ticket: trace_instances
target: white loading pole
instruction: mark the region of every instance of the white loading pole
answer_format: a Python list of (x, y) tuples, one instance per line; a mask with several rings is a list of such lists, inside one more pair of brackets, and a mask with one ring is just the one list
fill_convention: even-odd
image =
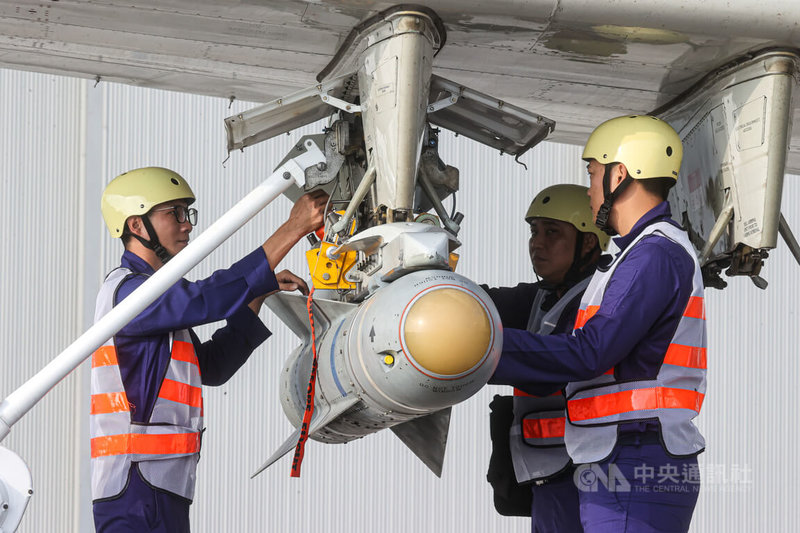
[(306, 144), (306, 151), (282, 165), (273, 174), (246, 196), (139, 287), (57, 356), (46, 366), (0, 403), (0, 443), (9, 434), (11, 426), (23, 416), (61, 380), (76, 368), (90, 355), (114, 335), (262, 209), (280, 195), (292, 184), (302, 187), (305, 183), (305, 170), (312, 165), (325, 162), (325, 156), (310, 139)]

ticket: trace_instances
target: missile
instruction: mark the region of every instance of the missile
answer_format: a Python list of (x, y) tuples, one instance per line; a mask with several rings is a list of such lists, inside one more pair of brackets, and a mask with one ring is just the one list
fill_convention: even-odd
[[(317, 298), (312, 304), (318, 363), (313, 415), (308, 438), (325, 443), (345, 443), (389, 427), (438, 477), (441, 472), (449, 425), (450, 407), (470, 397), (486, 384), (497, 366), (502, 345), (502, 328), (498, 313), (487, 294), (471, 280), (446, 269), (423, 269), (409, 272), (377, 289), (359, 304)], [(280, 391), (281, 404), (288, 419), (297, 429), (256, 473), (268, 467), (293, 448), (297, 442), (304, 412), (312, 360), (311, 348), (312, 338), (306, 298), (297, 295), (278, 293), (268, 298), (267, 304), (303, 342), (288, 358), (281, 374)]]

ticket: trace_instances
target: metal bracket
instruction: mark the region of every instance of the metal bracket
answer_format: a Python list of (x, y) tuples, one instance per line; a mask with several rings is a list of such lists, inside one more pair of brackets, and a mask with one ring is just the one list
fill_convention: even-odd
[(709, 235), (709, 237), (699, 257), (699, 262), (701, 266), (707, 262), (714, 247), (721, 237), (727, 225), (730, 221), (733, 215), (733, 205), (729, 203), (721, 211)]
[(304, 144), (306, 151), (299, 155), (288, 160), (282, 165), (275, 170), (274, 174), (282, 175), (283, 179), (294, 179), (298, 187), (302, 187), (305, 183), (305, 170), (310, 167), (326, 161), (325, 156), (315, 142), (311, 139), (307, 139)]
[(362, 109), (360, 105), (356, 105), (341, 99), (335, 97), (328, 94), (319, 94), (321, 100), (326, 103), (343, 111), (350, 113), (360, 113)]
[(427, 112), (429, 113), (433, 113), (439, 110), (450, 106), (458, 102), (459, 96), (451, 93), (449, 97), (441, 99), (435, 102), (428, 105)]
[(448, 215), (441, 202), (433, 186), (430, 182), (427, 175), (423, 172), (419, 172), (418, 177), (418, 181), (426, 195), (427, 195), (435, 210), (445, 227), (452, 235), (457, 236), (460, 229), (459, 224)]
[(339, 233), (346, 228), (349, 222), (359, 205), (366, 195), (375, 179), (377, 173), (374, 166), (369, 166), (349, 203), (342, 218), (332, 226), (331, 233)]

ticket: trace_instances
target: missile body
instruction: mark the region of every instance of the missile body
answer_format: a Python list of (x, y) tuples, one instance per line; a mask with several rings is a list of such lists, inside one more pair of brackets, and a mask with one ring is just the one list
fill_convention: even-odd
[[(314, 415), (309, 433), (311, 439), (331, 443), (347, 442), (389, 427), (439, 476), (441, 471), (451, 406), (470, 397), (486, 384), (497, 364), (502, 344), (502, 327), (497, 311), (488, 296), (477, 284), (458, 274), (444, 270), (421, 270), (407, 274), (376, 291), (360, 305), (320, 299), (313, 303), (318, 365)], [(288, 419), (297, 428), (301, 426), (311, 368), (311, 340), (305, 299), (294, 295), (278, 294), (269, 298), (273, 310), (287, 322), (304, 341), (288, 358), (280, 380), (281, 402)], [(293, 434), (267, 463), (265, 467), (291, 449), (297, 437)], [(297, 320), (286, 320), (287, 315), (293, 315)]]

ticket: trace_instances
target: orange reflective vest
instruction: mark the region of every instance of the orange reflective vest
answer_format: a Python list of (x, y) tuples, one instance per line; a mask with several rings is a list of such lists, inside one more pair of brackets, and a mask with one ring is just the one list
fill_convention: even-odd
[[(91, 446), (92, 494), (94, 501), (118, 496), (127, 485), (131, 463), (137, 463), (142, 476), (150, 484), (190, 500), (193, 500), (196, 465), (199, 457), (203, 412), (203, 403), (199, 365), (188, 329), (170, 333), (171, 358), (148, 424), (133, 422), (117, 359), (117, 350), (111, 338), (92, 355), (90, 428)], [(97, 298), (95, 322), (112, 309), (115, 292), (124, 279), (133, 273), (129, 269), (117, 268), (108, 275)]]
[(666, 222), (658, 222), (649, 226), (617, 257), (608, 270), (596, 272), (583, 297), (575, 326), (576, 330), (582, 328), (600, 307), (604, 291), (616, 268), (639, 240), (649, 235), (657, 235), (671, 240), (681, 245), (694, 262), (694, 271), (692, 292), (655, 379), (629, 380), (620, 383), (615, 379), (613, 369), (598, 377), (587, 381), (569, 383), (566, 388), (568, 424), (565, 429), (565, 440), (568, 452), (575, 463), (590, 463), (604, 460), (610, 455), (617, 441), (617, 426), (621, 423), (651, 420), (659, 420), (662, 441), (667, 451), (673, 456), (690, 456), (702, 452), (706, 442), (692, 421), (700, 412), (706, 388), (706, 332), (703, 283), (700, 267), (693, 248), (685, 232)]
[[(515, 388), (513, 403), (514, 420), (510, 430), (510, 447), (516, 478), (519, 483), (544, 481), (558, 475), (572, 464), (566, 449), (564, 439), (566, 419), (565, 412), (565, 399), (561, 391), (546, 397), (535, 397)], [(536, 294), (527, 328), (532, 333), (544, 335), (550, 334), (558, 323), (565, 308), (572, 301), (578, 298), (591, 281), (587, 278), (578, 283), (565, 293), (552, 308), (545, 312), (541, 307), (549, 291), (541, 290)]]

